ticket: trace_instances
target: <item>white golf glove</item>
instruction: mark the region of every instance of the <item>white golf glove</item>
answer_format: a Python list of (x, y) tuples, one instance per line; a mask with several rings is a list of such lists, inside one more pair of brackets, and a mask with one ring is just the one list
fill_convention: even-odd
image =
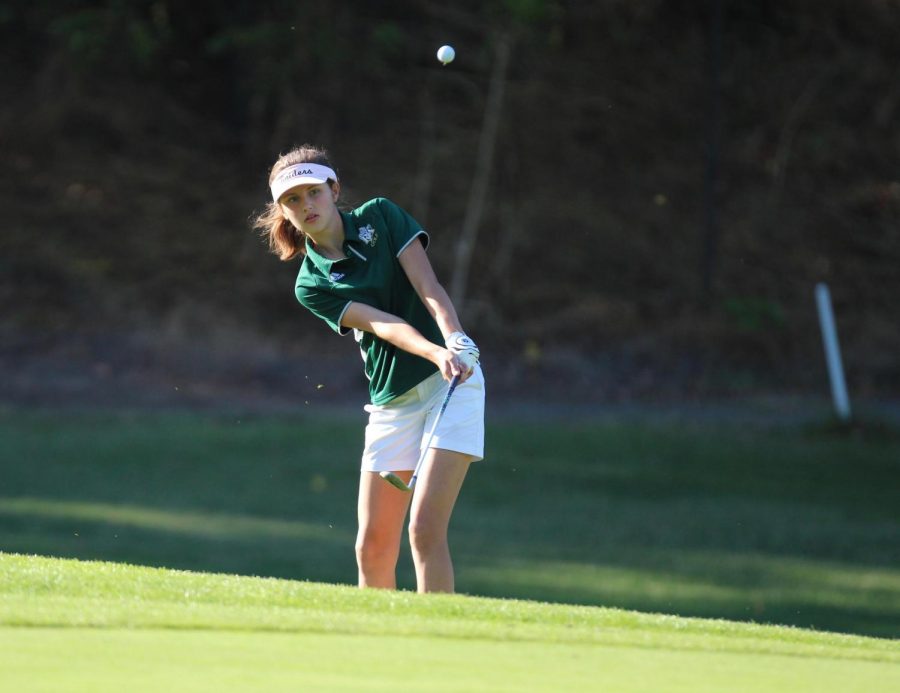
[(480, 356), (480, 352), (474, 341), (462, 332), (454, 332), (445, 339), (446, 348), (456, 354), (461, 364), (468, 370), (473, 369), (479, 362)]

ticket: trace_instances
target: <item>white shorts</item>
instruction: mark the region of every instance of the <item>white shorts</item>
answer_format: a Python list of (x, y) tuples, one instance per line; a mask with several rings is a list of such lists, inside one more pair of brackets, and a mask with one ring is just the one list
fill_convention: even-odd
[[(372, 472), (414, 470), (449, 386), (438, 371), (407, 392), (385, 405), (367, 405), (363, 408), (370, 414), (365, 434), (365, 447), (362, 458), (361, 470)], [(454, 391), (429, 447), (448, 450), (473, 456), (479, 460), (483, 458), (484, 446), (484, 412), (485, 394), (484, 379), (480, 366), (476, 365), (474, 373)]]

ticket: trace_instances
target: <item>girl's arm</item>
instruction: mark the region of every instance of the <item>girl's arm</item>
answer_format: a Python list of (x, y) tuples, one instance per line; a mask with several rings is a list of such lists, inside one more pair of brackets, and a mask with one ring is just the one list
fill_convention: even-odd
[(406, 247), (399, 257), (399, 261), (414, 289), (437, 323), (442, 335), (446, 338), (455, 332), (463, 332), (458, 316), (449, 296), (438, 280), (434, 272), (421, 241), (417, 238)]
[(438, 367), (445, 379), (449, 381), (453, 376), (461, 375), (461, 382), (468, 378), (469, 373), (463, 373), (457, 356), (451, 351), (428, 340), (416, 329), (399, 317), (359, 302), (351, 302), (345, 311), (341, 320), (341, 326), (369, 332), (403, 350), (431, 361)]

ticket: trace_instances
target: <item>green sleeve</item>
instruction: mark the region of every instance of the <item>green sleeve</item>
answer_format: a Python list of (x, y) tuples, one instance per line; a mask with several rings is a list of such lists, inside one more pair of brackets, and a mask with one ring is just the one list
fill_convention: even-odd
[(385, 222), (394, 256), (398, 257), (415, 238), (420, 237), (423, 247), (427, 248), (429, 241), (429, 237), (418, 222), (407, 212), (387, 198), (377, 198), (378, 207)]
[(322, 290), (298, 285), (295, 290), (296, 297), (301, 304), (312, 313), (326, 322), (333, 330), (342, 335), (348, 334), (351, 330), (340, 325), (340, 321), (351, 301)]

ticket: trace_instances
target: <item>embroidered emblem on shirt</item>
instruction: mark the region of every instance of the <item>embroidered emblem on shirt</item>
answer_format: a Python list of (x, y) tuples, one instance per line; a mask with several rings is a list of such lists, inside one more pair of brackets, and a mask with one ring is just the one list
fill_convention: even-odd
[(364, 227), (358, 227), (359, 235), (359, 239), (370, 246), (374, 246), (377, 240), (377, 233), (370, 223)]
[(336, 272), (332, 272), (329, 276), (330, 282), (337, 282), (345, 277), (345, 273)]

